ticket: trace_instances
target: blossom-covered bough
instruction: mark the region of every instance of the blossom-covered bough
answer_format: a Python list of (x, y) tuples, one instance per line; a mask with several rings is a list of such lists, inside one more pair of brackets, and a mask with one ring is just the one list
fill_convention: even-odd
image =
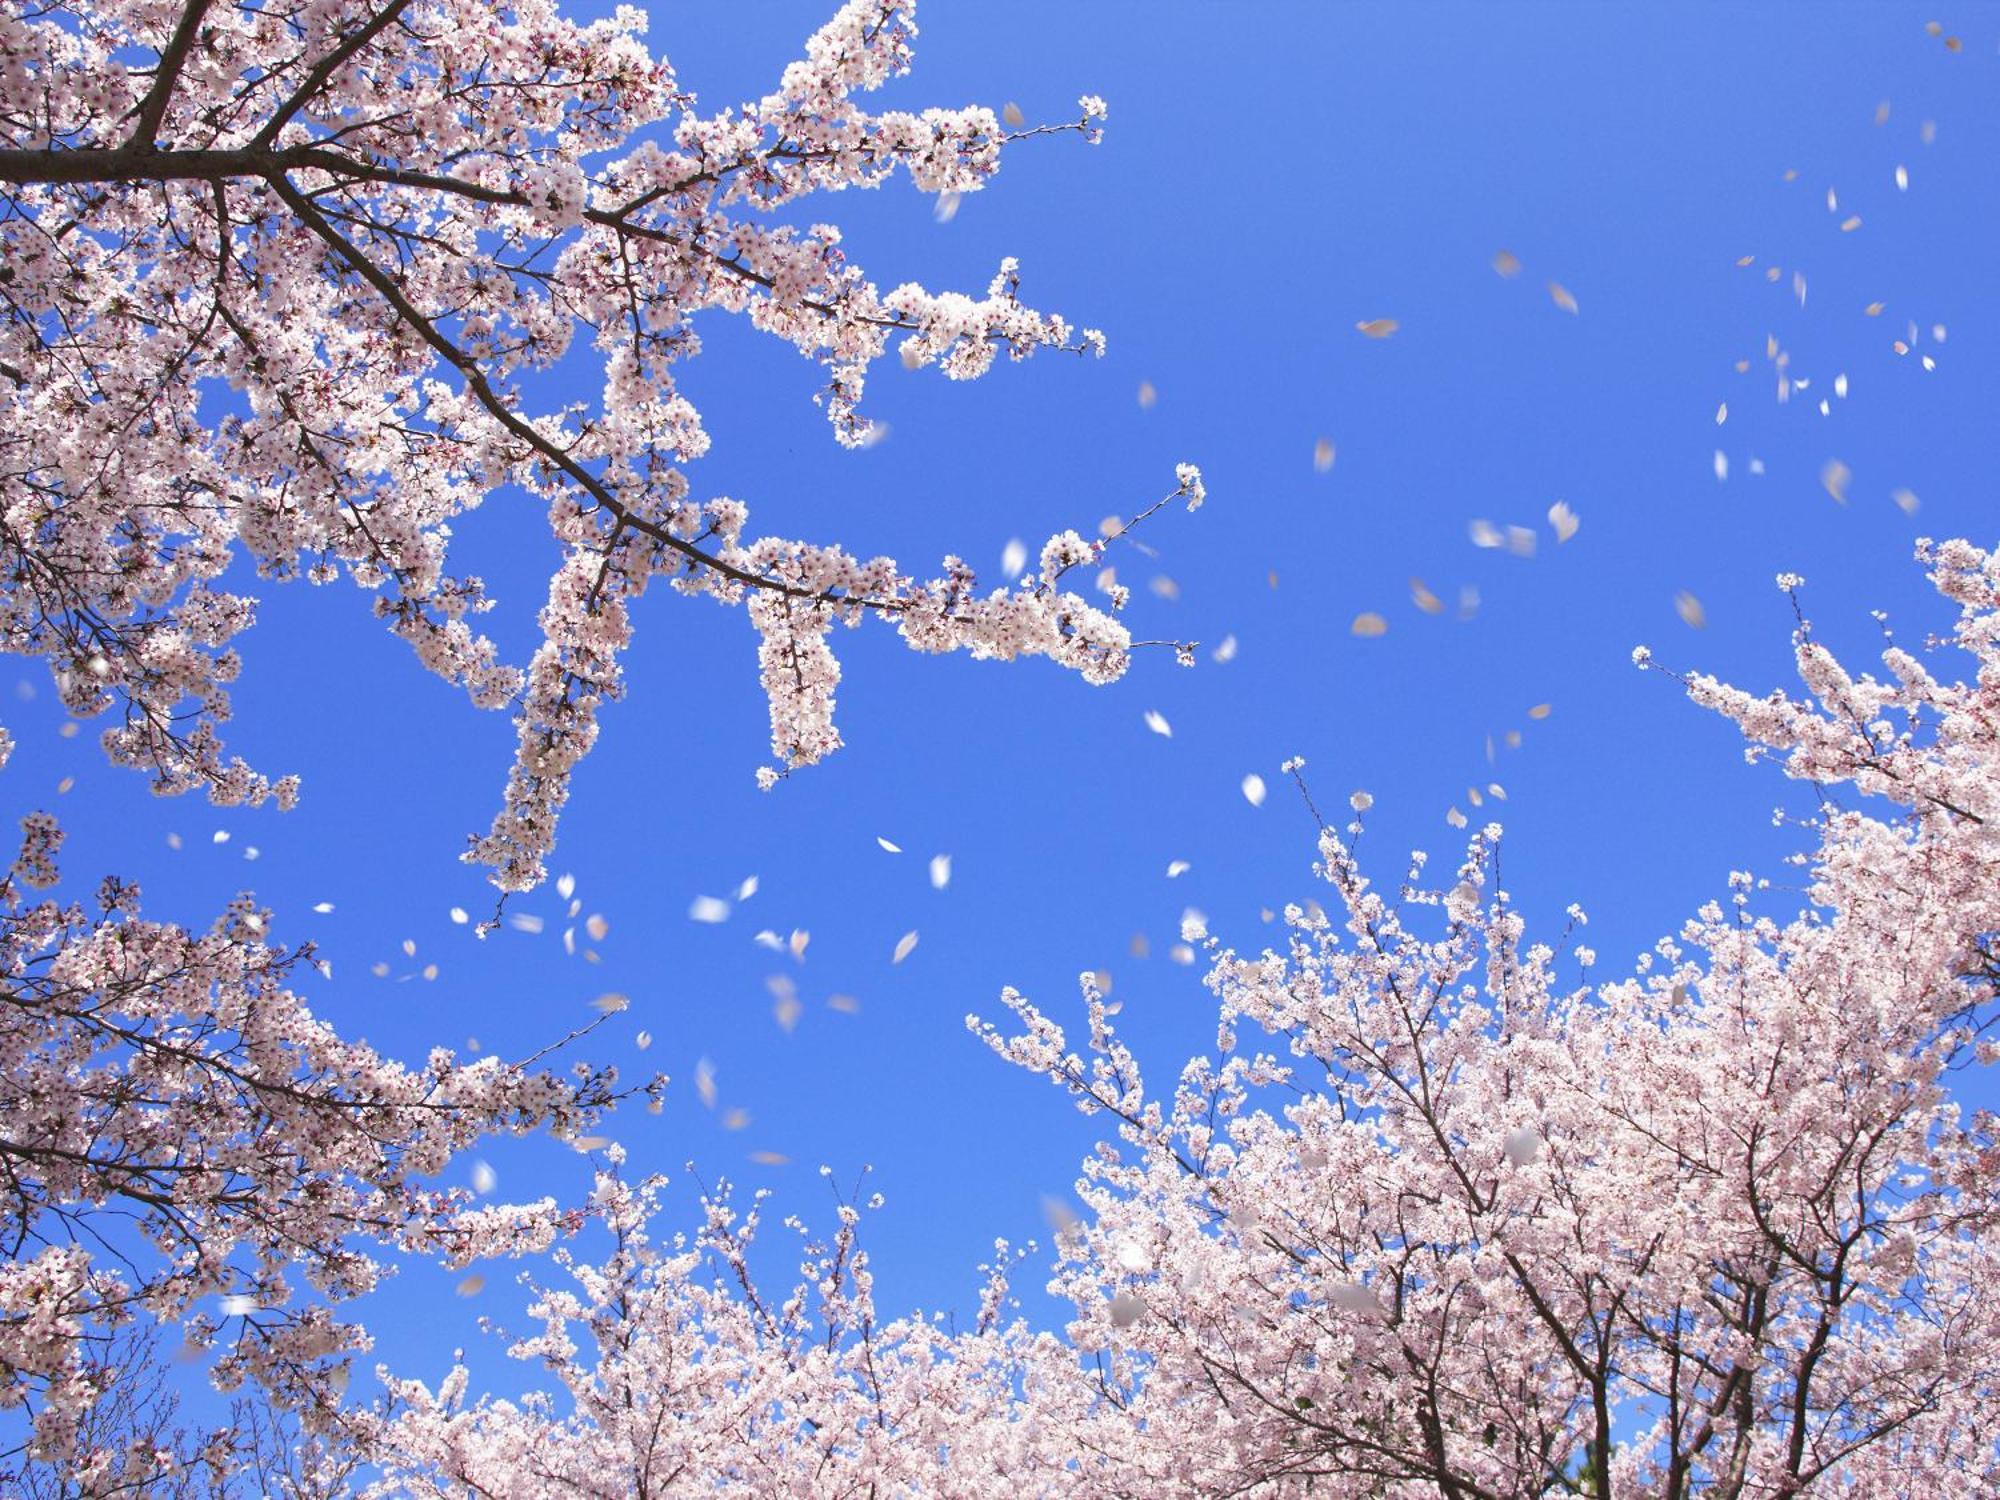
[[(20, 1483), (22, 1462), (67, 1473), (74, 1495), (169, 1483), (133, 1457), (129, 1419), (148, 1405), (129, 1394), (150, 1366), (131, 1355), (164, 1322), (227, 1391), (249, 1384), (265, 1423), (299, 1421), (314, 1431), (334, 1430), (347, 1364), (369, 1341), (360, 1326), (336, 1322), (331, 1306), (372, 1289), (389, 1254), (432, 1256), (450, 1264), (545, 1249), (570, 1221), (552, 1202), (482, 1207), (434, 1181), (456, 1152), (487, 1134), (543, 1129), (572, 1137), (625, 1096), (657, 1097), (663, 1078), (623, 1087), (614, 1070), (579, 1064), (566, 1076), (488, 1057), (465, 1062), (440, 1049), (412, 1068), (341, 1038), (288, 987), (313, 954), (269, 942), (269, 915), (241, 896), (206, 933), (141, 918), (136, 886), (107, 878), (89, 906), (33, 896), (55, 881), (61, 830), (45, 813), (25, 818), (22, 853), (0, 881), (0, 1332), (0, 1474)], [(256, 1420), (218, 1425), (199, 1446), (228, 1474)]]
[[(516, 706), (520, 742), (500, 813), (468, 852), (505, 892), (538, 882), (574, 766), (594, 742), (600, 705), (619, 694), (632, 605), (653, 580), (746, 608), (758, 632), (778, 775), (837, 749), (830, 628), (880, 614), (917, 650), (1051, 658), (1097, 683), (1120, 676), (1135, 642), (1116, 616), (1054, 586), (1054, 571), (1100, 544), (1063, 533), (1041, 574), (989, 593), (956, 557), (928, 580), (835, 546), (748, 535), (743, 504), (693, 498), (683, 466), (709, 446), (699, 414), (677, 388), (676, 365), (700, 351), (699, 313), (738, 312), (825, 368), (821, 399), (842, 444), (862, 443), (865, 373), (896, 339), (903, 364), (963, 380), (1040, 349), (1102, 352), (1102, 336), (1024, 306), (1011, 259), (980, 298), (904, 284), (884, 293), (847, 259), (836, 227), (772, 221), (809, 194), (878, 185), (901, 171), (924, 193), (969, 192), (993, 175), (1008, 140), (1062, 130), (1096, 140), (1104, 104), (1087, 97), (1075, 123), (1011, 130), (989, 109), (866, 112), (854, 100), (910, 66), (912, 0), (851, 0), (761, 100), (707, 115), (641, 42), (638, 10), (580, 26), (545, 0), (77, 1), (8, 5), (0, 22), (0, 643), (47, 659), (72, 714), (123, 709), (105, 747), (168, 792), (203, 787), (220, 803), (288, 802), (298, 790), (227, 755), (219, 733), (254, 601), (218, 581), (245, 554), (264, 578), (353, 579), (425, 665), (486, 707)], [(563, 553), (540, 618), (544, 641), (523, 673), (472, 626), (491, 602), (478, 578), (449, 571), (451, 522), (504, 486), (540, 501)], [(537, 378), (563, 361), (582, 329), (602, 363), (600, 399), (533, 406)], [(1199, 504), (1200, 476), (1184, 465), (1174, 493)]]

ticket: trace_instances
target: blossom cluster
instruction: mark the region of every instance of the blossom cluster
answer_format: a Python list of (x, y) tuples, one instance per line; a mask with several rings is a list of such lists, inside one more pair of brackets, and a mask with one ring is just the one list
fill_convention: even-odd
[[(821, 402), (841, 444), (866, 442), (865, 378), (895, 339), (903, 365), (963, 380), (1042, 350), (1102, 353), (1103, 336), (1026, 306), (1010, 259), (979, 298), (905, 283), (884, 292), (850, 261), (835, 225), (782, 222), (801, 199), (903, 176), (923, 193), (964, 194), (990, 181), (1009, 139), (1064, 130), (1095, 140), (1105, 107), (1089, 98), (1071, 123), (1012, 131), (988, 108), (868, 111), (858, 99), (910, 67), (914, 0), (848, 0), (760, 100), (708, 114), (644, 42), (636, 8), (581, 25), (544, 0), (282, 0), (276, 4), (60, 0), (0, 19), (0, 607), (0, 646), (45, 659), (71, 714), (112, 717), (104, 748), (168, 793), (200, 788), (220, 804), (289, 803), (299, 788), (230, 756), (221, 734), (255, 601), (217, 582), (241, 558), (267, 579), (353, 580), (423, 665), (487, 708), (514, 707), (519, 743), (498, 816), (467, 852), (506, 891), (541, 881), (573, 768), (594, 742), (602, 704), (617, 696), (634, 603), (653, 577), (752, 608), (780, 759), (801, 766), (832, 749), (828, 616), (886, 615), (919, 650), (1045, 656), (1103, 682), (1123, 668), (1124, 632), (1075, 599), (976, 597), (955, 578), (919, 585), (891, 563), (853, 564), (840, 547), (743, 536), (743, 508), (692, 503), (686, 465), (709, 447), (700, 416), (678, 387), (703, 314), (736, 312), (821, 367)], [(532, 661), (516, 668), (476, 626), (493, 604), (480, 577), (453, 571), (448, 543), (456, 519), (507, 488), (543, 501), (560, 554)], [(602, 397), (547, 410), (530, 405), (533, 378), (573, 354), (581, 330), (603, 368)]]

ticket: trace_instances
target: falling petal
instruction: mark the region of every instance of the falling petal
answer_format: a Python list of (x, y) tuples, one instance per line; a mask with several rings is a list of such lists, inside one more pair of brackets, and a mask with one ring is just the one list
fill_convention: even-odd
[(602, 941), (608, 933), (609, 927), (608, 921), (602, 915), (593, 914), (585, 921), (585, 929), (590, 938), (594, 941)]
[(703, 895), (695, 898), (689, 910), (689, 917), (696, 922), (715, 924), (727, 921), (731, 911), (730, 903), (724, 899)]
[(1003, 105), (1002, 116), (1003, 123), (1012, 128), (1021, 128), (1025, 122), (1025, 116), (1019, 105), (1012, 100)]
[(946, 192), (938, 195), (933, 210), (934, 221), (940, 224), (948, 224), (954, 219), (960, 207), (961, 195), (957, 192)]
[(475, 1191), (481, 1194), (491, 1194), (497, 1186), (497, 1174), (492, 1166), (484, 1160), (474, 1162), (472, 1170), (472, 1184)]
[(893, 951), (892, 964), (901, 964), (918, 945), (918, 932), (912, 930), (899, 939)]
[(1172, 729), (1165, 717), (1155, 710), (1148, 709), (1144, 715), (1144, 721), (1149, 729), (1158, 736), (1172, 738)]
[(802, 1011), (802, 1006), (797, 997), (796, 985), (789, 975), (772, 975), (767, 981), (767, 986), (774, 998), (773, 1014), (779, 1026), (788, 1034), (793, 1031)]
[(1244, 797), (1253, 807), (1260, 807), (1265, 800), (1267, 793), (1266, 785), (1262, 777), (1255, 773), (1249, 773), (1242, 779), (1241, 790)]
[(1892, 498), (1899, 508), (1907, 515), (1914, 515), (1919, 508), (1920, 503), (1916, 494), (1908, 488), (1899, 488), (1892, 492)]
[(628, 1009), (630, 1005), (629, 997), (623, 994), (613, 992), (600, 995), (591, 1002), (592, 1008), (605, 1015), (618, 1013)]
[(694, 1085), (699, 1099), (705, 1107), (713, 1108), (717, 1099), (714, 1065), (710, 1059), (703, 1057), (697, 1061), (694, 1071)]
[(1376, 318), (1357, 322), (1356, 329), (1367, 338), (1380, 340), (1385, 339), (1397, 332), (1400, 326), (1397, 320), (1388, 318)]
[(790, 1157), (782, 1153), (770, 1150), (756, 1150), (749, 1154), (751, 1161), (760, 1165), (779, 1166), (789, 1164)]
[(1336, 455), (1335, 447), (1331, 440), (1323, 437), (1316, 440), (1313, 453), (1313, 465), (1316, 472), (1321, 473), (1329, 472), (1334, 466)]
[(1356, 616), (1351, 625), (1351, 633), (1358, 637), (1367, 638), (1378, 637), (1386, 633), (1388, 626), (1386, 619), (1377, 612), (1365, 612)]
[(1704, 627), (1706, 623), (1705, 611), (1700, 601), (1691, 592), (1681, 591), (1675, 595), (1674, 601), (1676, 610), (1683, 622), (1693, 628), (1699, 629)]
[(1718, 404), (1714, 418), (1715, 424), (1719, 426), (1726, 423), (1728, 415), (1727, 401)]
[(1821, 470), (1820, 481), (1824, 490), (1836, 502), (1845, 505), (1847, 501), (1847, 492), (1852, 473), (1846, 464), (1837, 459), (1830, 459)]
[[(1177, 878), (1188, 871), (1192, 867), (1189, 861), (1177, 859), (1169, 862), (1166, 871), (1167, 878)], [(1246, 795), (1248, 795), (1247, 786), (1246, 787)]]
[(1729, 472), (1729, 461), (1723, 450), (1718, 449), (1713, 452), (1713, 471), (1717, 482), (1725, 482)]
[(1211, 654), (1212, 660), (1221, 663), (1226, 663), (1234, 659), (1238, 650), (1237, 638), (1232, 634), (1228, 634), (1217, 646)]
[(753, 873), (742, 881), (737, 889), (735, 900), (739, 903), (747, 900), (756, 894), (759, 888), (759, 877)]
[(1443, 614), (1445, 607), (1444, 602), (1430, 590), (1420, 579), (1413, 577), (1409, 581), (1411, 600), (1419, 609), (1428, 614), (1435, 615)]
[(523, 913), (515, 913), (510, 916), (508, 923), (517, 930), (529, 934), (540, 934), (544, 929), (544, 919), (538, 915)]
[(1522, 262), (1509, 250), (1503, 248), (1495, 252), (1491, 260), (1492, 269), (1503, 278), (1511, 278), (1519, 274), (1522, 269)]
[(1151, 409), (1157, 402), (1157, 392), (1151, 381), (1145, 379), (1139, 386), (1137, 396), (1138, 403), (1141, 409)]
[(929, 865), (930, 880), (934, 889), (943, 890), (949, 886), (952, 875), (952, 857), (948, 854), (933, 855)]
[(1558, 500), (1548, 510), (1548, 518), (1560, 546), (1575, 536), (1580, 526), (1580, 519), (1566, 501)]
[(573, 874), (566, 873), (557, 879), (555, 888), (560, 898), (566, 901), (570, 899), (574, 893), (576, 882)]
[(1027, 559), (1027, 547), (1018, 537), (1008, 540), (1002, 555), (1002, 570), (1005, 577), (1011, 580), (1019, 577), (1025, 567)]
[(1576, 299), (1568, 289), (1558, 282), (1550, 281), (1548, 285), (1549, 294), (1554, 304), (1560, 309), (1573, 315), (1579, 311)]

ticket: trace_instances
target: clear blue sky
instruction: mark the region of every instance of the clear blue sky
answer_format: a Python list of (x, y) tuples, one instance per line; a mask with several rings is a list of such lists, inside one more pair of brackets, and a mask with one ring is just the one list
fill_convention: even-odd
[[(811, 399), (816, 369), (721, 317), (685, 383), (716, 440), (694, 486), (748, 501), (754, 529), (840, 541), (920, 568), (955, 550), (996, 574), (1004, 543), (1131, 511), (1168, 489), (1177, 459), (1205, 467), (1209, 507), (1163, 514), (1117, 563), (1140, 633), (1241, 642), (1236, 660), (1184, 672), (1157, 655), (1102, 691), (1048, 667), (914, 656), (885, 629), (842, 633), (844, 752), (765, 796), (751, 781), (769, 751), (744, 617), (661, 591), (639, 610), (630, 688), (578, 778), (555, 864), (612, 926), (597, 967), (564, 956), (552, 890), (515, 903), (549, 927), (478, 943), (446, 913), (491, 902), (457, 851), (495, 806), (512, 730), (421, 671), (350, 589), (275, 588), (246, 642), (235, 744), (267, 770), (304, 773), (304, 804), (289, 816), (158, 801), (60, 723), (47, 682), (4, 714), (23, 742), (5, 779), (9, 807), (58, 806), (74, 883), (117, 868), (143, 881), (153, 913), (201, 922), (245, 886), (276, 907), (281, 939), (315, 938), (337, 971), (312, 1000), (345, 1029), (413, 1056), (436, 1042), (524, 1052), (587, 1017), (591, 997), (615, 988), (635, 1002), (591, 1047), (675, 1075), (665, 1113), (614, 1121), (637, 1167), (669, 1170), (687, 1223), (686, 1162), (775, 1191), (775, 1208), (829, 1221), (820, 1162), (847, 1179), (866, 1163), (889, 1205), (869, 1226), (884, 1307), (967, 1308), (992, 1238), (1043, 1235), (1041, 1197), (1066, 1193), (1092, 1129), (1049, 1089), (993, 1061), (962, 1029), (1011, 982), (1070, 1018), (1078, 971), (1104, 967), (1156, 1082), (1213, 1035), (1199, 974), (1164, 958), (1185, 905), (1240, 947), (1264, 941), (1258, 909), (1312, 896), (1310, 823), (1276, 768), (1301, 753), (1324, 800), (1370, 789), (1377, 873), (1393, 879), (1411, 847), (1454, 855), (1444, 814), (1472, 784), (1504, 784), (1507, 885), (1548, 928), (1580, 900), (1607, 969), (1670, 929), (1739, 867), (1783, 875), (1772, 807), (1807, 808), (1804, 790), (1741, 764), (1739, 739), (1628, 662), (1632, 646), (1760, 688), (1788, 682), (1788, 609), (1770, 579), (1796, 569), (1824, 637), (1860, 658), (1887, 608), (1912, 638), (1940, 619), (1908, 554), (1917, 534), (1995, 539), (1997, 11), (1961, 6), (1965, 51), (1951, 56), (1902, 4), (931, 4), (914, 73), (883, 97), (913, 106), (1018, 100), (1031, 119), (1068, 119), (1083, 91), (1111, 102), (1106, 144), (1030, 142), (946, 225), (908, 187), (815, 202), (878, 282), (982, 289), (1002, 254), (1021, 258), (1028, 299), (1109, 333), (1104, 362), (1039, 359), (966, 386), (883, 366), (870, 404), (891, 435), (865, 453), (839, 450)], [(832, 0), (763, 0), (751, 6), (656, 5), (652, 39), (709, 108), (764, 91)], [(554, 552), (532, 505), (501, 495), (465, 527), (461, 547), (502, 596), (501, 640), (524, 658)], [(439, 1298), (440, 1275), (408, 1274), (371, 1319), (385, 1354), (428, 1376), (483, 1312), (521, 1323), (503, 1266), (476, 1302)], [(503, 1193), (584, 1192), (586, 1161), (540, 1140), (493, 1147)], [(1537, 528), (1532, 560), (1470, 545), (1473, 518)], [(725, 896), (753, 873), (762, 890), (722, 926), (687, 920), (695, 895)], [(691, 1086), (702, 1056), (749, 1127), (727, 1132)], [(767, 976), (792, 974), (807, 1010), (792, 1036), (773, 1022)], [(1778, 406), (1765, 338), (1787, 347), (1808, 391)], [(803, 966), (753, 945), (760, 927), (812, 932)], [(1542, 516), (1561, 497), (1583, 524), (1559, 549)], [(1913, 318), (1935, 372), (1889, 347)], [(1854, 475), (1844, 508), (1818, 479), (1833, 457)], [(1408, 602), (1414, 574), (1451, 606), (1434, 619)], [(1273, 783), (1261, 810), (1236, 789), (1250, 770)], [(1380, 640), (1348, 633), (1361, 610), (1389, 619)], [(1703, 631), (1676, 616), (1678, 590), (1705, 605)], [(932, 890), (925, 861), (952, 854), (951, 887)], [(1506, 281), (1488, 263), (1505, 246), (1526, 268)], [(1382, 316), (1401, 331), (1373, 342), (1354, 323)], [(1452, 618), (1463, 585), (1481, 595), (1475, 619)], [(1319, 436), (1338, 446), (1332, 473), (1313, 471)], [(1485, 739), (1524, 733), (1489, 766)]]

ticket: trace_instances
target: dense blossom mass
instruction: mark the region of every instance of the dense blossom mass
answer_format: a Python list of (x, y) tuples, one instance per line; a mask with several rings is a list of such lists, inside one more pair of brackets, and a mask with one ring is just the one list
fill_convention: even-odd
[[(265, 578), (353, 579), (425, 665), (486, 707), (514, 707), (520, 742), (500, 813), (467, 853), (506, 891), (539, 882), (574, 766), (594, 742), (602, 703), (618, 696), (633, 606), (652, 581), (749, 608), (771, 709), (772, 781), (837, 749), (830, 629), (878, 613), (918, 651), (1049, 657), (1098, 683), (1121, 675), (1133, 640), (1115, 616), (1039, 575), (987, 592), (957, 557), (929, 580), (836, 546), (749, 535), (739, 501), (695, 498), (684, 468), (710, 441), (675, 372), (700, 349), (698, 314), (735, 311), (824, 368), (821, 401), (842, 444), (866, 440), (865, 375), (895, 340), (903, 364), (962, 380), (1043, 349), (1102, 352), (1102, 336), (1023, 305), (1017, 265), (1005, 260), (982, 297), (877, 286), (848, 260), (834, 225), (774, 222), (807, 196), (906, 177), (920, 192), (957, 195), (983, 186), (1011, 138), (1065, 130), (1096, 140), (1105, 105), (1087, 96), (1073, 124), (1011, 130), (988, 108), (865, 111), (854, 100), (908, 69), (915, 30), (910, 0), (852, 0), (760, 100), (708, 115), (640, 40), (645, 18), (630, 6), (588, 26), (563, 19), (548, 0), (338, 0), (332, 4), (62, 0), (0, 11), (0, 645), (46, 658), (72, 714), (116, 713), (105, 749), (170, 792), (202, 787), (219, 803), (290, 802), (298, 787), (231, 758), (220, 737), (254, 601), (220, 580), (241, 555)], [(544, 641), (524, 670), (505, 664), (474, 622), (492, 603), (479, 578), (450, 570), (453, 520), (505, 488), (543, 505), (561, 554), (540, 619)], [(576, 372), (581, 328), (602, 366), (599, 399), (531, 405), (538, 371)], [(1184, 467), (1176, 492), (1198, 501), (1200, 478)]]
[(1004, 1058), (1049, 1078), (1117, 1130), (1084, 1165), (1083, 1215), (1058, 1227), (1054, 1290), (1075, 1308), (1063, 1341), (1007, 1311), (1008, 1247), (999, 1245), (976, 1327), (949, 1334), (922, 1316), (879, 1322), (850, 1204), (830, 1245), (808, 1245), (798, 1287), (781, 1300), (759, 1291), (746, 1253), (758, 1223), (712, 1192), (692, 1240), (652, 1241), (658, 1183), (603, 1173), (591, 1207), (615, 1242), (603, 1261), (563, 1257), (570, 1284), (540, 1288), (515, 1356), (553, 1371), (560, 1390), (515, 1401), (471, 1398), (464, 1368), (435, 1388), (407, 1379), (354, 1422), (389, 1494), (1305, 1494), (1362, 1497), (1949, 1495), (1991, 1492), (2000, 1474), (2000, 1144), (1993, 1117), (1957, 1102), (1954, 1078), (2000, 1058), (1991, 1032), (2000, 978), (2000, 557), (1951, 542), (1923, 552), (1977, 675), (1954, 683), (1900, 645), (1883, 653), (1884, 677), (1850, 675), (1803, 625), (1795, 645), (1807, 696), (1755, 696), (1699, 676), (1686, 687), (1825, 798), (1796, 916), (1760, 911), (1780, 898), (1746, 875), (1619, 975), (1603, 978), (1575, 908), (1561, 943), (1535, 942), (1497, 877), (1498, 828), (1481, 830), (1446, 880), (1427, 881), (1418, 860), (1392, 898), (1375, 889), (1352, 853), (1367, 795), (1344, 828), (1322, 824), (1319, 863), (1333, 900), (1288, 908), (1286, 946), (1246, 956), (1204, 935), (1220, 1017), (1216, 1049), (1152, 1091), (1088, 977), (1086, 1043), (1010, 991), (1015, 1026), (973, 1025)]

